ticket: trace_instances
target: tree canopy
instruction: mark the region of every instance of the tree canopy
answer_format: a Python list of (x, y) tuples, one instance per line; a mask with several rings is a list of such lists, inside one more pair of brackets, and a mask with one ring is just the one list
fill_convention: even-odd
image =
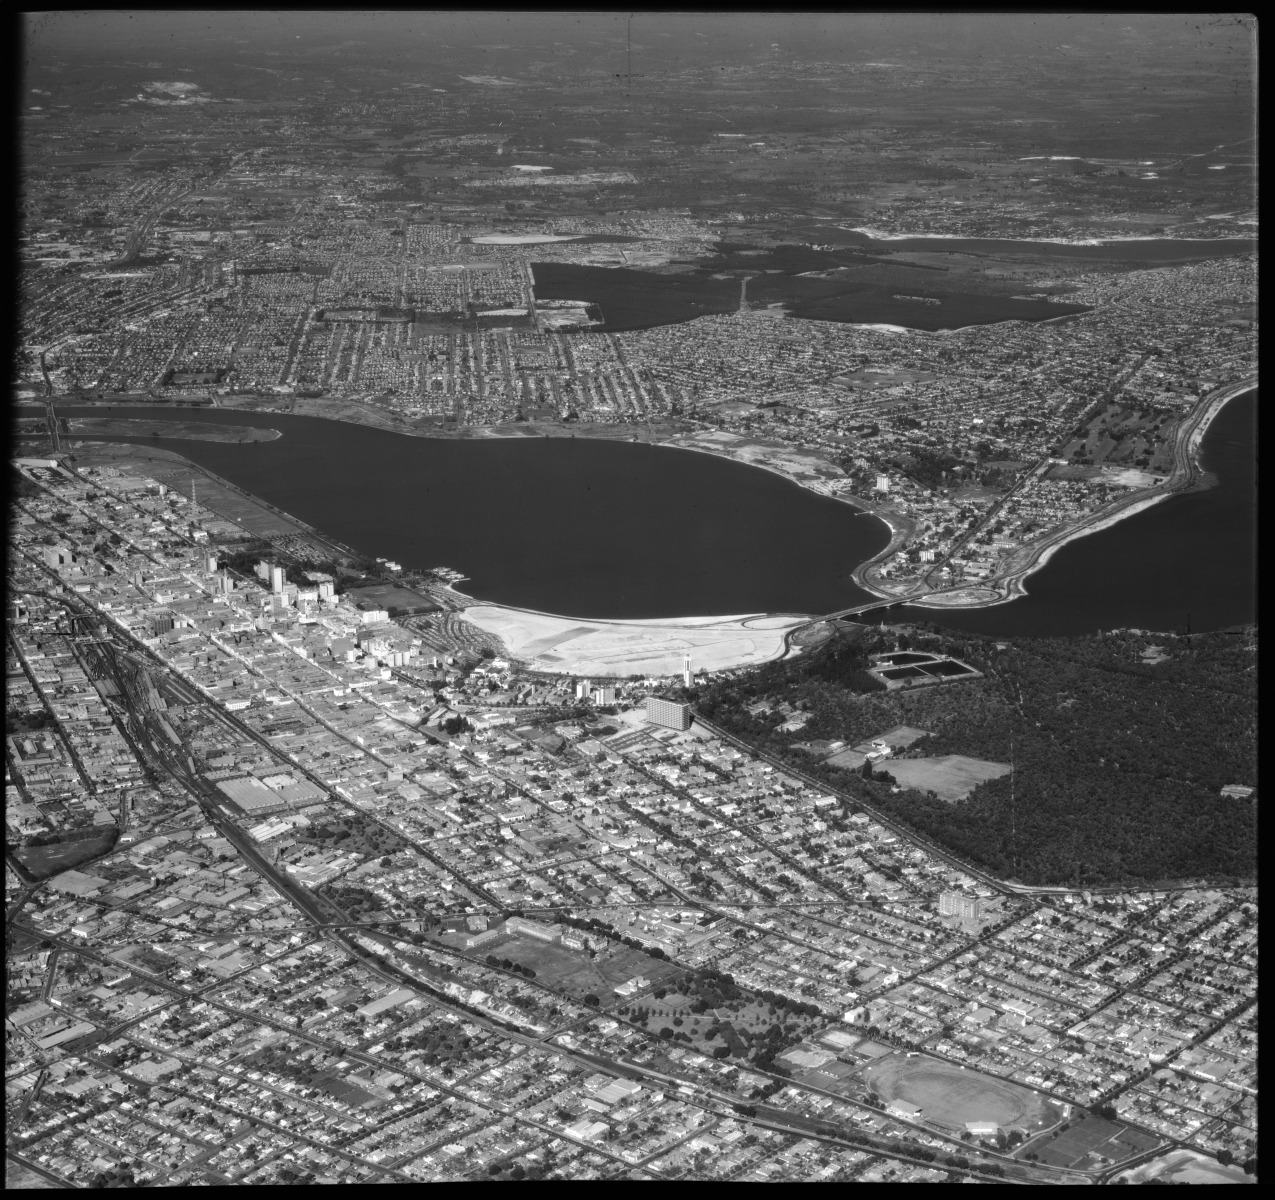
[[(869, 654), (896, 649), (898, 635), (890, 629), (853, 629), (798, 659), (777, 662), (702, 686), (695, 700), (700, 712), (736, 736), (933, 838), (980, 868), (1024, 883), (1095, 886), (1191, 879), (1247, 881), (1255, 872), (1255, 810), (1250, 802), (1221, 796), (1226, 784), (1256, 785), (1255, 638), (1249, 634), (1145, 635), (1129, 631), (1082, 638), (987, 639), (974, 635), (922, 629), (911, 638), (915, 648), (952, 654), (983, 672), (984, 678), (891, 692), (868, 692), (861, 684)], [(1014, 772), (981, 784), (963, 800), (949, 804), (928, 793), (890, 786), (889, 779), (831, 767), (809, 745), (824, 739), (857, 745), (903, 723), (932, 734), (900, 754), (900, 758), (954, 754), (1011, 764)], [(794, 710), (809, 716), (800, 731), (782, 729)], [(1155, 643), (1168, 657), (1150, 664), (1141, 657)]]

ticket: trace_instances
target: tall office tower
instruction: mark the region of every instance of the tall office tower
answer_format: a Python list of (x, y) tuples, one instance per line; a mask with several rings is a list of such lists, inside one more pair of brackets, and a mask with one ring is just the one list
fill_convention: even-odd
[(210, 554), (205, 556), (204, 562), (206, 574), (212, 575), (216, 573), (218, 568), (218, 559), (216, 555)]
[(271, 590), (274, 595), (282, 595), (284, 587), (284, 569), (279, 566), (271, 565), (270, 572)]
[(332, 601), (335, 597), (335, 589), (333, 581), (320, 581), (318, 591), (319, 599), (323, 601)]
[(600, 685), (592, 689), (591, 697), (594, 705), (609, 705), (614, 704), (616, 695), (614, 687), (604, 685)]
[(577, 682), (575, 690), (575, 695), (576, 699), (585, 699), (589, 697), (591, 686), (590, 680), (586, 679), (582, 679)]
[(890, 488), (890, 481), (888, 475), (879, 474), (876, 479), (876, 491), (883, 493), (888, 493)]
[(693, 687), (694, 679), (691, 657), (688, 655), (684, 657), (684, 667), (683, 676), (684, 686), (689, 689)]

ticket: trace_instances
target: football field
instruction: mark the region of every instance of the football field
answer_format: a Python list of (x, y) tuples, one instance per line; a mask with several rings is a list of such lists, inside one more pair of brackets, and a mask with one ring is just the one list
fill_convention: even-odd
[(993, 1122), (1001, 1127), (1018, 1126), (1029, 1132), (1053, 1122), (1060, 1115), (1050, 1101), (1027, 1088), (921, 1055), (892, 1054), (864, 1068), (863, 1078), (884, 1101), (900, 1099), (921, 1107), (923, 1121), (951, 1129), (963, 1130), (967, 1122), (980, 1121)]

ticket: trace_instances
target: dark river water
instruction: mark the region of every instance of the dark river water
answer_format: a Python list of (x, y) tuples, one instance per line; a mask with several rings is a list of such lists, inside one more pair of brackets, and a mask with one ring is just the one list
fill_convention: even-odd
[(1207, 429), (1201, 449), (1201, 465), (1214, 476), (1215, 486), (1172, 497), (1106, 529), (1067, 544), (1026, 581), (1027, 595), (1007, 604), (959, 613), (913, 608), (903, 610), (916, 618), (992, 635), (1071, 635), (1127, 627), (1178, 633), (1187, 626), (1198, 633), (1255, 621), (1256, 579), (1256, 446), (1257, 390), (1230, 400)]
[[(773, 473), (698, 452), (583, 438), (524, 438), (456, 440), (417, 438), (330, 420), (262, 413), (184, 409), (168, 413), (120, 407), (112, 415), (267, 426), (284, 434), (276, 441), (240, 444), (142, 437), (110, 440), (156, 445), (180, 454), (364, 554), (391, 558), (407, 568), (452, 567), (469, 577), (461, 589), (483, 600), (577, 617), (634, 618), (774, 612), (827, 612), (871, 598), (849, 579), (855, 565), (881, 550), (889, 539), (883, 523), (841, 502), (819, 496)], [(105, 409), (58, 408), (60, 415), (104, 415)]]
[[(855, 565), (884, 547), (888, 535), (880, 522), (768, 472), (697, 452), (588, 439), (431, 440), (315, 418), (243, 412), (114, 408), (113, 415), (268, 426), (284, 433), (276, 442), (240, 444), (145, 438), (117, 439), (164, 446), (211, 470), (364, 554), (394, 558), (408, 568), (453, 567), (469, 576), (462, 589), (481, 599), (570, 616), (628, 618), (779, 612), (828, 612), (869, 598), (848, 578)], [(962, 613), (908, 608), (913, 618), (995, 635), (1069, 635), (1127, 626), (1169, 631), (1216, 629), (1255, 620), (1256, 391), (1227, 403), (1205, 435), (1201, 459), (1216, 485), (1162, 503), (1061, 549), (1027, 583), (1028, 595), (1008, 604)], [(62, 415), (104, 415), (105, 408), (58, 408)]]
[[(792, 317), (857, 324), (891, 324), (928, 332), (1011, 320), (1040, 321), (1090, 311), (1086, 306), (963, 290), (944, 284), (945, 273), (915, 268), (908, 284), (884, 284), (860, 278), (854, 266), (874, 266), (877, 260), (861, 256), (819, 252), (796, 246), (779, 248), (755, 262), (784, 264), (783, 270), (758, 265), (752, 260), (726, 255), (708, 262), (710, 266), (725, 265), (754, 273), (748, 282), (747, 299), (750, 305), (784, 304)], [(560, 263), (534, 263), (535, 293), (539, 300), (584, 300), (595, 306), (602, 321), (594, 330), (608, 332), (644, 329), (693, 320), (703, 316), (738, 311), (741, 289), (737, 278), (718, 278), (707, 268), (681, 275)], [(808, 277), (793, 270), (793, 262), (843, 268), (832, 276)]]

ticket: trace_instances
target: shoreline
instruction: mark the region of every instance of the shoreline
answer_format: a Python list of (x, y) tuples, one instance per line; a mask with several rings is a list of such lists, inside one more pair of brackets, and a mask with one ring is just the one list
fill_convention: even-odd
[(73, 445), (114, 447), (133, 452), (120, 456), (142, 461), (153, 460), (177, 462), (192, 470), (200, 473), (211, 482), (239, 495), (290, 523), (304, 536), (308, 536), (340, 556), (356, 559), (362, 557), (357, 551), (253, 493), (226, 479), (211, 469), (195, 462), (179, 452), (160, 447), (93, 439), (76, 439)]
[[(673, 439), (698, 435), (680, 434), (669, 440), (654, 440), (646, 444), (709, 454), (770, 472), (808, 490), (851, 507), (857, 515), (870, 515), (886, 526), (891, 538), (884, 549), (856, 566), (850, 573), (851, 583), (875, 599), (894, 601), (935, 611), (986, 608), (1008, 603), (1027, 594), (1026, 579), (1046, 565), (1055, 553), (1070, 542), (1103, 530), (1166, 499), (1196, 489), (1202, 475), (1197, 455), (1207, 429), (1227, 402), (1259, 386), (1257, 373), (1210, 391), (1179, 428), (1174, 468), (1168, 479), (1154, 490), (1135, 493), (1073, 526), (1058, 531), (1038, 544), (1022, 548), (1023, 560), (1010, 560), (1005, 571), (957, 588), (911, 596), (888, 590), (865, 579), (868, 571), (906, 546), (915, 526), (913, 520), (897, 512), (872, 508), (860, 498), (850, 499), (791, 472), (773, 462), (744, 459), (731, 451), (736, 447), (687, 443)], [(766, 617), (784, 618), (785, 614), (746, 614), (657, 618), (611, 619), (594, 623), (691, 627), (704, 624), (751, 621)], [(492, 603), (457, 591), (457, 597), (470, 600), (473, 606), (500, 608), (534, 617), (567, 620), (586, 620)], [(471, 427), (476, 437), (524, 437), (529, 435), (499, 426)], [(442, 440), (432, 431), (389, 428), (385, 431)], [(529, 436), (575, 436), (564, 426), (540, 431)], [(765, 449), (800, 451), (778, 441)], [(302, 412), (281, 415), (321, 416), (325, 414)], [(271, 410), (245, 408), (239, 411), (264, 412)], [(341, 416), (325, 415), (325, 419), (341, 421)], [(323, 540), (332, 543), (324, 534), (311, 530)], [(804, 617), (808, 621), (821, 619), (817, 614)], [(948, 604), (940, 598), (946, 594), (953, 598)], [(302, 525), (292, 514), (281, 514)], [(381, 415), (361, 405), (371, 415)]]
[[(1112, 526), (1173, 496), (1185, 494), (1199, 487), (1203, 473), (1198, 460), (1199, 447), (1209, 426), (1229, 401), (1258, 387), (1258, 378), (1255, 374), (1243, 380), (1221, 386), (1204, 397), (1200, 405), (1179, 428), (1175, 456), (1184, 456), (1165, 482), (1154, 489), (1133, 493), (1106, 510), (1094, 514), (1074, 526), (1057, 531), (1036, 545), (1020, 548), (1026, 552), (1025, 560), (970, 586), (997, 593), (994, 598), (956, 604), (934, 602), (943, 592), (930, 593), (907, 601), (912, 606), (934, 610), (986, 608), (1010, 602), (1027, 594), (1026, 579), (1043, 567), (1056, 552), (1069, 543)], [(873, 588), (883, 599), (894, 598)], [(860, 583), (867, 590), (871, 585)]]
[[(599, 425), (602, 429), (619, 431), (615, 433), (579, 434), (579, 427), (533, 423), (464, 426), (463, 431), (443, 432), (437, 428), (423, 429), (400, 423), (393, 417), (359, 401), (341, 399), (340, 403), (355, 406), (374, 420), (354, 421), (330, 411), (290, 411), (282, 406), (262, 407), (224, 403), (227, 397), (220, 398), (224, 402), (211, 411), (230, 411), (263, 416), (311, 417), (430, 440), (535, 439), (545, 437), (644, 443), (662, 448), (698, 452), (771, 472), (802, 488), (851, 507), (858, 514), (874, 516), (895, 536), (894, 521), (907, 520), (891, 512), (886, 516), (862, 498), (849, 499), (835, 491), (831, 483), (823, 484), (793, 473), (770, 461), (755, 461), (735, 455), (731, 449), (740, 442), (758, 446), (765, 451), (798, 454), (818, 454), (784, 442), (732, 434), (739, 442), (721, 447), (679, 440), (721, 433), (715, 426), (648, 439), (634, 436), (637, 427), (626, 425)], [(146, 408), (145, 401), (83, 400), (54, 397), (56, 403), (71, 408)], [(14, 403), (45, 411), (45, 403), (37, 398)], [(156, 413), (165, 414), (178, 410), (156, 406)], [(264, 397), (237, 397), (233, 399), (268, 399)]]
[[(171, 432), (166, 429), (163, 435), (166, 439), (218, 442), (224, 444), (274, 441), (282, 437), (282, 433), (275, 428), (250, 425), (206, 425), (202, 428), (194, 428), (199, 422), (170, 421), (176, 428)], [(139, 418), (106, 417), (73, 417), (68, 420), (68, 437), (84, 441), (109, 441), (114, 437), (145, 438), (152, 427), (151, 423)], [(116, 426), (132, 426), (132, 428), (110, 428)]]
[(783, 657), (788, 651), (788, 634), (810, 622), (806, 614), (747, 614), (724, 616), (590, 620), (477, 601), (463, 609), (462, 618), (479, 630), (498, 638), (510, 657), (532, 672), (599, 679), (674, 678), (682, 673), (687, 657), (698, 674), (755, 666)]
[(1116, 235), (1098, 238), (1009, 238), (972, 234), (888, 233), (868, 226), (858, 227), (836, 226), (846, 231), (859, 234), (877, 242), (920, 240), (935, 241), (990, 241), (1017, 244), (1067, 245), (1095, 247), (1124, 242), (1151, 242), (1205, 244), (1245, 239), (1239, 237), (1207, 238), (1178, 238), (1161, 235), (1154, 236)]

